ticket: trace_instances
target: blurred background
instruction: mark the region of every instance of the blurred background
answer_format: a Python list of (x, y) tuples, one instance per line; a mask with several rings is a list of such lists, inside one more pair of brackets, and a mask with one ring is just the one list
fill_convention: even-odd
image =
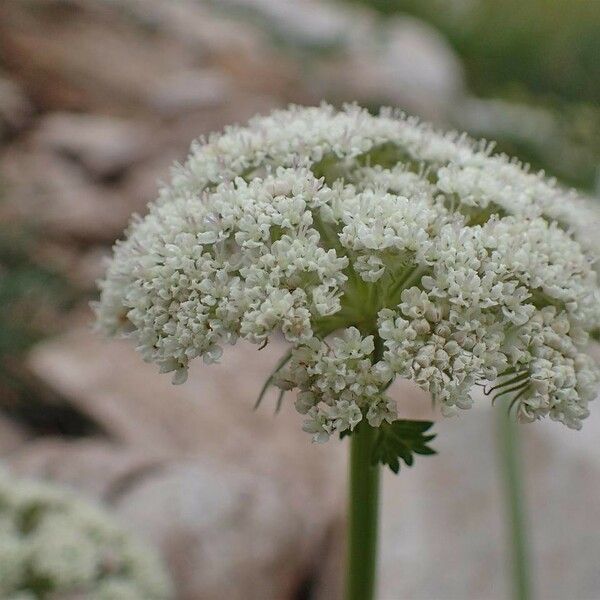
[[(57, 481), (101, 502), (161, 551), (183, 600), (327, 600), (340, 598), (344, 542), (345, 443), (312, 446), (291, 406), (274, 418), (273, 402), (265, 401), (257, 413), (251, 410), (258, 391), (280, 354), (276, 342), (263, 352), (236, 346), (218, 367), (195, 367), (186, 386), (175, 387), (138, 358), (128, 344), (106, 341), (93, 332), (90, 306), (105, 258), (133, 212), (143, 212), (174, 161), (183, 161), (192, 138), (290, 103), (357, 102), (374, 110), (382, 104), (396, 106), (439, 124), (498, 141), (498, 147), (590, 195), (598, 195), (600, 145), (600, 3), (596, 0), (185, 0), (1, 0), (0, 5), (0, 460), (16, 473)], [(498, 418), (483, 399), (468, 415), (436, 424), (438, 457), (417, 459), (417, 467), (384, 477), (379, 596), (383, 600), (494, 600), (510, 596), (506, 519), (497, 448)], [(533, 587), (536, 598), (600, 600), (600, 450), (599, 406), (578, 433), (549, 422), (520, 428)], [(405, 417), (431, 417), (429, 400), (407, 386), (396, 390)]]

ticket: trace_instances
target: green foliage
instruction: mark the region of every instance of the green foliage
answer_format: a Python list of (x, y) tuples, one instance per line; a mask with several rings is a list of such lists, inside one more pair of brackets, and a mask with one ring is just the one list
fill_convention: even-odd
[(372, 464), (380, 463), (389, 466), (394, 473), (399, 473), (401, 460), (408, 466), (412, 466), (414, 459), (414, 454), (427, 455), (433, 455), (437, 452), (427, 445), (436, 437), (434, 434), (424, 435), (432, 427), (433, 423), (428, 421), (398, 420), (391, 423), (383, 423), (377, 430), (377, 436), (373, 447)]

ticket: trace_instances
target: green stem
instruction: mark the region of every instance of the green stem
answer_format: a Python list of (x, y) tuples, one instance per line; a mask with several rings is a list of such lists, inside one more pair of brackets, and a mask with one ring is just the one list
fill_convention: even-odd
[(379, 495), (379, 466), (371, 464), (372, 448), (378, 431), (364, 421), (354, 431), (351, 436), (350, 465), (350, 490), (348, 516), (348, 544), (346, 590), (346, 600), (373, 600), (375, 588)]
[(514, 600), (528, 600), (532, 597), (529, 564), (529, 551), (526, 527), (525, 504), (520, 459), (518, 426), (502, 406), (497, 415), (498, 423), (498, 445), (502, 471), (509, 536), (510, 560), (512, 572), (513, 594)]

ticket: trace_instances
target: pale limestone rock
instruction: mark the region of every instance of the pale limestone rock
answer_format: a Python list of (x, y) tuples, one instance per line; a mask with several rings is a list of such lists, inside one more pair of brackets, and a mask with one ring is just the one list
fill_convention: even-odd
[(161, 453), (120, 446), (107, 439), (82, 439), (68, 440), (56, 437), (43, 438), (30, 442), (10, 458), (11, 468), (16, 474), (50, 480), (66, 486), (75, 488), (88, 496), (110, 504), (114, 498), (119, 497), (142, 479), (158, 472), (166, 465), (167, 458)]
[(426, 117), (440, 120), (447, 116), (447, 112), (457, 100), (461, 100), (465, 89), (463, 69), (458, 57), (449, 44), (434, 28), (416, 19), (405, 17), (392, 20), (387, 25), (387, 29), (383, 34), (383, 48), (375, 54), (374, 69), (379, 72), (382, 83), (390, 101), (405, 109)]
[(41, 147), (65, 156), (82, 165), (92, 178), (103, 179), (120, 175), (128, 168), (144, 159), (148, 155), (151, 139), (148, 131), (141, 125), (128, 120), (89, 114), (59, 113), (51, 113), (42, 119), (35, 134), (35, 141)]
[(222, 0), (221, 7), (225, 9), (234, 17), (253, 19), (272, 31), (281, 41), (287, 44), (308, 48), (327, 49), (345, 43), (350, 31), (357, 26), (357, 16), (361, 11), (350, 10), (340, 3), (325, 2), (317, 0)]
[(160, 114), (169, 117), (177, 116), (182, 113), (224, 105), (232, 91), (232, 80), (224, 74), (214, 69), (204, 69), (202, 70), (188, 70), (176, 72), (159, 83), (150, 95), (149, 102), (150, 106)]
[(318, 493), (298, 496), (288, 481), (293, 477), (303, 478), (302, 474), (289, 472), (289, 478), (258, 474), (247, 468), (212, 460), (205, 455), (186, 462), (173, 465), (152, 477), (144, 478), (135, 488), (118, 499), (114, 506), (117, 513), (136, 528), (142, 529), (161, 549), (177, 582), (180, 600), (219, 600), (224, 597), (230, 600), (293, 598), (303, 579), (324, 551), (331, 514), (325, 511)]
[(0, 171), (5, 184), (6, 200), (2, 207), (3, 218), (27, 222), (37, 227), (45, 236), (66, 242), (73, 239), (87, 242), (111, 242), (122, 233), (123, 228), (129, 220), (133, 206), (117, 193), (92, 184), (80, 167), (68, 159), (55, 154), (32, 149), (29, 145), (12, 149), (0, 156)]
[(190, 54), (174, 35), (169, 38), (154, 35), (141, 24), (134, 23), (124, 2), (114, 3), (102, 0), (34, 0), (26, 2), (0, 2), (0, 51), (8, 68), (19, 73), (23, 87), (41, 111), (71, 110), (120, 115), (138, 113), (149, 88), (173, 70), (174, 65), (182, 66), (190, 63)]
[[(161, 0), (70, 0), (68, 7), (60, 0), (32, 0), (25, 4), (18, 2), (0, 3), (0, 50), (13, 70), (19, 72), (26, 90), (43, 111), (73, 111), (114, 116), (155, 119), (161, 116), (155, 105), (157, 91), (176, 73), (212, 70), (224, 78), (233, 80), (236, 95), (248, 98), (254, 95), (283, 95), (288, 100), (302, 101), (305, 87), (299, 78), (303, 68), (296, 59), (274, 51), (268, 34), (254, 24), (230, 18), (214, 4), (209, 6), (195, 0), (168, 2)], [(196, 84), (186, 89), (179, 81), (179, 102), (200, 96)], [(187, 131), (187, 142), (199, 134), (204, 131)]]
[(315, 89), (324, 97), (340, 100), (352, 99), (362, 103), (378, 103), (393, 106), (431, 120), (443, 121), (447, 119), (454, 104), (464, 101), (465, 93), (464, 75), (459, 59), (449, 45), (436, 30), (424, 23), (409, 17), (398, 17), (381, 24), (381, 22), (349, 32), (346, 45), (339, 53), (330, 56), (315, 64)]

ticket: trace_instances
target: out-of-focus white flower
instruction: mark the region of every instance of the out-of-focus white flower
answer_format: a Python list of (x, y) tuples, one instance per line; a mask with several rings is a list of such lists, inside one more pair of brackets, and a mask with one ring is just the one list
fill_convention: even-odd
[(78, 597), (94, 600), (167, 600), (172, 597), (171, 585), (156, 555), (129, 535), (101, 510), (79, 499), (72, 493), (46, 483), (17, 480), (0, 469), (0, 597), (7, 600)]
[(396, 418), (396, 408), (384, 392), (396, 376), (411, 379), (431, 393), (447, 415), (473, 405), (470, 391), (476, 383), (486, 381), (499, 394), (512, 394), (520, 418), (529, 422), (545, 415), (578, 429), (600, 381), (599, 370), (583, 351), (588, 334), (600, 325), (600, 296), (591, 245), (581, 233), (592, 212), (583, 200), (503, 155), (492, 155), (491, 146), (454, 133), (443, 134), (388, 109), (375, 116), (353, 105), (339, 112), (326, 105), (313, 108), (292, 107), (194, 143), (187, 163), (174, 169), (171, 183), (163, 188), (144, 219), (135, 217), (123, 241), (117, 243), (96, 311), (105, 332), (132, 336), (145, 359), (175, 373), (174, 382), (184, 382), (190, 360), (202, 356), (207, 363), (218, 361), (224, 345), (242, 338), (261, 345), (279, 331), (292, 346), (291, 357), (272, 380), (283, 390), (300, 389), (296, 408), (308, 418), (304, 428), (321, 442), (334, 432), (350, 431), (364, 418), (374, 427)]

